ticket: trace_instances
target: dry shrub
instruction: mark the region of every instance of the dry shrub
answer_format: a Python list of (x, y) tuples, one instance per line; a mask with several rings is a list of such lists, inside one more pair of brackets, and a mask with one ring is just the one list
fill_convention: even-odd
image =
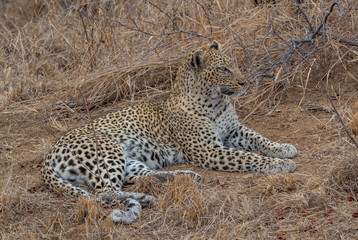
[(293, 178), (292, 175), (288, 174), (273, 174), (275, 175), (270, 175), (265, 178), (260, 180), (257, 185), (256, 190), (259, 192), (261, 192), (266, 195), (275, 195), (281, 193), (288, 193), (294, 191), (298, 188), (303, 185), (301, 181), (301, 180)]
[(353, 133), (357, 135), (358, 133), (358, 101), (356, 102), (355, 102), (353, 106), (350, 114), (351, 116), (351, 120), (350, 127)]
[[(9, 24), (11, 28), (10, 22), (15, 23), (22, 26), (36, 18), (43, 12), (46, 11), (46, 7), (45, 0), (17, 0), (5, 1), (0, 1), (1, 12), (0, 10), (0, 18), (7, 20), (8, 26)], [(16, 26), (11, 26), (14, 27)]]
[(74, 86), (70, 87), (75, 90), (75, 94), (69, 89), (63, 97), (69, 100), (75, 100), (76, 103), (81, 106), (83, 105), (83, 98), (87, 99), (87, 102), (91, 107), (95, 105), (100, 105), (122, 99), (124, 97), (129, 97), (133, 100), (136, 93), (138, 94), (140, 91), (156, 89), (156, 94), (160, 93), (160, 91), (167, 89), (168, 84), (171, 85), (174, 73), (172, 71), (177, 69), (177, 64), (175, 64), (171, 67), (160, 62), (154, 62), (146, 63), (138, 62), (128, 66), (119, 68), (117, 67), (113, 67), (109, 69), (99, 70), (85, 76), (82, 80), (76, 81)]
[(258, 196), (265, 196), (266, 201), (271, 208), (280, 210), (288, 208), (293, 209), (298, 209), (298, 210), (306, 208), (308, 205), (308, 199), (307, 195), (299, 190), (303, 188), (304, 184), (300, 179), (292, 176), (292, 174), (277, 174), (273, 175), (270, 175), (266, 177), (259, 180), (254, 188), (254, 192), (261, 194)]
[(55, 233), (56, 232), (64, 231), (65, 230), (64, 225), (65, 218), (64, 215), (60, 212), (56, 212), (48, 215), (46, 218), (45, 225), (46, 223), (45, 230), (45, 234), (47, 235), (51, 235)]
[[(32, 121), (40, 118), (38, 112), (47, 116), (53, 114), (49, 110), (57, 101), (67, 104), (69, 108), (83, 105), (83, 96), (91, 106), (100, 106), (113, 101), (124, 99), (147, 101), (168, 94), (177, 69), (183, 56), (215, 39), (222, 43), (224, 51), (237, 60), (246, 77), (251, 81), (250, 89), (239, 104), (247, 104), (254, 111), (268, 101), (273, 104), (280, 104), (279, 91), (284, 93), (288, 86), (302, 87), (302, 102), (317, 85), (317, 81), (327, 76), (330, 94), (335, 97), (335, 86), (339, 87), (340, 95), (336, 105), (347, 91), (342, 83), (347, 83), (356, 76), (357, 54), (352, 45), (342, 42), (342, 38), (356, 40), (358, 36), (358, 15), (350, 0), (339, 1), (343, 15), (335, 7), (321, 31), (313, 39), (305, 41), (312, 32), (309, 28), (304, 15), (299, 12), (293, 1), (286, 0), (271, 4), (255, 6), (252, 0), (232, 1), (168, 1), (160, 0), (112, 1), (112, 7), (104, 6), (101, 1), (88, 0), (74, 1), (32, 1), (22, 1), (34, 6), (25, 8), (24, 20), (18, 19), (18, 13), (0, 22), (0, 108), (10, 112), (22, 113), (18, 120)], [(27, 140), (42, 138), (45, 133), (37, 133), (19, 140), (7, 141), (16, 151), (23, 151), (23, 144), (30, 149), (22, 155), (6, 150), (1, 153), (2, 163), (3, 176), (0, 184), (2, 209), (0, 221), (1, 227), (6, 226), (5, 239), (38, 239), (42, 238), (81, 239), (129, 239), (142, 238), (165, 239), (169, 238), (198, 239), (274, 239), (280, 224), (275, 217), (284, 210), (289, 212), (284, 220), (289, 223), (301, 219), (299, 226), (309, 226), (304, 218), (294, 214), (303, 209), (312, 210), (326, 208), (331, 201), (339, 201), (326, 193), (340, 193), (357, 189), (356, 182), (357, 165), (353, 159), (347, 162), (338, 162), (325, 181), (308, 175), (279, 174), (270, 176), (252, 175), (256, 186), (244, 182), (241, 187), (200, 185), (184, 176), (178, 176), (175, 180), (162, 183), (154, 179), (139, 181), (135, 189), (158, 197), (160, 212), (153, 206), (143, 210), (141, 219), (132, 226), (114, 225), (101, 220), (105, 210), (90, 200), (80, 199), (77, 207), (68, 199), (51, 194), (24, 194), (27, 190), (21, 186), (28, 173), (35, 176), (36, 169), (30, 170), (30, 163), (26, 160), (37, 151)], [(326, 1), (306, 1), (301, 6), (315, 31), (332, 4)], [(23, 136), (32, 130), (16, 123), (10, 123), (6, 135), (20, 132)], [(53, 118), (52, 128), (63, 131), (69, 128), (63, 118)], [(40, 212), (36, 214), (26, 212), (37, 204)], [(342, 216), (342, 223), (348, 225), (355, 222)], [(5, 8), (13, 1), (0, 1), (0, 6)], [(333, 231), (337, 236), (343, 233), (339, 226)], [(44, 5), (40, 13), (36, 6), (37, 2)], [(325, 238), (317, 232), (310, 237)], [(14, 173), (7, 167), (8, 163), (13, 165)], [(26, 221), (35, 217), (41, 221)], [(306, 238), (300, 232), (296, 238)], [(339, 202), (332, 205), (340, 210)], [(69, 3), (66, 9), (63, 2)]]
[(90, 223), (94, 223), (99, 219), (104, 216), (103, 209), (101, 206), (95, 199), (87, 197), (79, 197), (77, 201), (77, 209), (76, 207), (77, 215), (77, 222), (80, 223), (84, 221), (89, 221)]
[(167, 182), (167, 192), (162, 196), (160, 196), (158, 200), (160, 209), (162, 210), (164, 215), (176, 222), (179, 221), (190, 227), (196, 226), (200, 226), (203, 221), (202, 217), (209, 211), (207, 206), (208, 202), (207, 198), (203, 195), (203, 191), (199, 187), (198, 183), (194, 179), (189, 176), (185, 175), (175, 176), (173, 181)]
[[(348, 9), (342, 17), (335, 7), (325, 25), (326, 32), (322, 32), (309, 41), (300, 41), (307, 38), (308, 27), (305, 18), (292, 1), (281, 1), (280, 3), (255, 6), (254, 1), (216, 1), (211, 3), (186, 1), (150, 1), (138, 0), (134, 1), (85, 1), (29, 1), (36, 9), (36, 3), (41, 4), (43, 11), (31, 10), (37, 18), (32, 17), (23, 28), (14, 20), (11, 30), (6, 24), (0, 24), (4, 37), (0, 39), (0, 66), (3, 70), (0, 76), (5, 81), (0, 82), (0, 105), (4, 106), (10, 102), (47, 98), (54, 102), (60, 100), (66, 103), (73, 101), (78, 105), (82, 105), (84, 96), (91, 106), (96, 106), (124, 98), (131, 99), (140, 91), (150, 90), (144, 94), (148, 98), (168, 92), (181, 58), (194, 49), (215, 39), (222, 43), (225, 51), (236, 59), (250, 81), (252, 94), (247, 96), (248, 101), (258, 104), (262, 101), (272, 100), (276, 101), (277, 91), (286, 90), (281, 87), (299, 83), (307, 79), (311, 79), (318, 75), (316, 63), (322, 67), (323, 75), (329, 72), (332, 79), (344, 69), (347, 76), (353, 76), (350, 70), (354, 64), (355, 52), (342, 45), (342, 38), (353, 39), (357, 38), (357, 16), (351, 8), (348, 0), (340, 2), (341, 9)], [(301, 5), (314, 30), (321, 24), (323, 15), (330, 8), (330, 3), (305, 1)]]
[(231, 237), (227, 236), (227, 229), (219, 229), (216, 233), (213, 239), (216, 240), (229, 240), (230, 238)]
[(142, 176), (144, 177), (139, 177), (136, 179), (134, 184), (130, 185), (126, 185), (124, 186), (124, 190), (130, 192), (138, 192), (145, 193), (151, 195), (156, 196), (166, 191), (165, 184), (158, 179), (157, 177), (153, 176)]
[(12, 177), (8, 177), (5, 185), (1, 186), (0, 205), (1, 210), (0, 213), (1, 218), (4, 220), (15, 213), (20, 207), (21, 203), (21, 199), (20, 194), (21, 190), (19, 189), (12, 183), (13, 179)]
[(328, 198), (328, 194), (324, 182), (321, 178), (313, 176), (307, 176), (305, 181), (301, 176), (297, 175), (281, 173), (281, 174), (270, 175), (264, 178), (258, 180), (257, 184), (249, 191), (252, 191), (259, 195), (255, 197), (262, 197), (265, 199), (267, 205), (276, 210), (281, 211), (285, 209), (289, 209), (292, 211), (300, 211), (309, 208), (321, 208), (332, 200)]
[[(351, 194), (358, 191), (358, 156), (339, 161), (335, 165), (332, 169), (327, 175), (325, 185), (327, 188), (327, 190), (334, 194), (340, 193), (338, 194), (346, 193)], [(343, 194), (344, 196), (347, 194)]]

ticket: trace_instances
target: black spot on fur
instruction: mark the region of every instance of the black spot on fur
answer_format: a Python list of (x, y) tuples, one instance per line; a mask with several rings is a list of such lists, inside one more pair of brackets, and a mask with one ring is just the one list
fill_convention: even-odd
[(127, 208), (128, 207), (129, 208), (132, 208), (137, 204), (132, 203), (128, 204)]
[(60, 170), (64, 171), (66, 169), (66, 165), (65, 164), (61, 164), (60, 166)]
[(69, 172), (70, 174), (74, 175), (78, 175), (78, 172), (74, 169), (70, 169)]
[(87, 167), (92, 171), (94, 168), (94, 166), (89, 162), (85, 162), (86, 167)]
[(81, 166), (80, 165), (79, 169), (82, 174), (85, 174), (86, 172), (87, 171), (85, 167)]

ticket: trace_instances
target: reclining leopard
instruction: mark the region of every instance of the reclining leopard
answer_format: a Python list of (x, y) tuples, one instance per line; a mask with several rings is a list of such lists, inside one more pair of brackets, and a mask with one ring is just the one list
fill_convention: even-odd
[[(229, 100), (242, 92), (246, 81), (232, 59), (223, 53), (219, 44), (215, 40), (209, 48), (194, 51), (185, 58), (177, 74), (173, 91), (169, 99), (165, 101), (139, 104), (107, 115), (89, 124), (69, 132), (60, 138), (48, 154), (42, 166), (41, 173), (46, 185), (53, 190), (64, 191), (75, 196), (85, 195), (93, 197), (107, 205), (116, 200), (127, 204), (126, 210), (114, 210), (110, 215), (114, 222), (132, 223), (139, 217), (142, 207), (154, 202), (154, 197), (142, 193), (126, 192), (121, 190), (124, 184), (133, 182), (137, 177), (153, 175), (163, 179), (179, 174), (189, 174), (200, 177), (195, 172), (182, 170), (172, 171), (156, 171), (169, 166), (187, 162), (208, 169), (224, 171), (276, 173), (293, 171), (296, 167), (291, 158), (297, 154), (296, 148), (290, 144), (281, 144), (271, 141), (239, 123), (235, 110)], [(87, 185), (95, 191), (94, 195), (77, 185)], [(264, 156), (250, 152), (259, 150)]]

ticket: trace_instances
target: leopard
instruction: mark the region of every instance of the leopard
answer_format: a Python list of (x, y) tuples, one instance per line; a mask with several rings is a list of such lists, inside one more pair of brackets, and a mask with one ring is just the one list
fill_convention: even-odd
[(197, 179), (201, 179), (200, 175), (194, 171), (186, 170), (176, 170), (168, 171), (162, 170), (175, 164), (189, 164), (206, 169), (230, 172), (259, 172), (269, 174), (295, 171), (296, 163), (290, 159), (297, 155), (297, 149), (290, 143), (281, 144), (270, 140), (240, 123), (232, 100), (240, 96), (249, 85), (248, 81), (241, 72), (233, 58), (224, 53), (220, 44), (216, 40), (208, 46), (199, 48), (187, 54), (177, 72), (173, 88), (167, 99), (141, 103), (126, 107), (98, 118), (81, 127), (71, 130), (60, 138), (50, 150), (42, 164), (41, 173), (44, 182), (51, 190), (77, 197), (86, 196), (96, 199), (104, 206), (110, 206), (115, 202), (124, 204), (124, 210), (115, 209), (109, 214), (114, 223), (131, 224), (139, 218), (143, 208), (156, 202), (154, 197), (143, 193), (123, 191), (124, 186), (135, 183), (139, 178), (146, 176), (154, 176), (164, 181), (182, 174), (189, 175)]

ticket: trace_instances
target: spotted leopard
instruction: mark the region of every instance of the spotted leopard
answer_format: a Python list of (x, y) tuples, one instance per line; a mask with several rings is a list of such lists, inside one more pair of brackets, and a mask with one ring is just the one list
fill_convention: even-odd
[[(291, 158), (297, 154), (296, 148), (290, 144), (280, 144), (269, 140), (258, 133), (239, 123), (235, 110), (230, 100), (242, 92), (246, 81), (233, 60), (222, 52), (220, 45), (215, 40), (210, 47), (194, 51), (186, 57), (177, 73), (175, 85), (170, 97), (164, 101), (139, 104), (104, 116), (82, 127), (73, 130), (61, 137), (50, 151), (43, 163), (41, 173), (46, 185), (51, 189), (77, 196), (86, 195), (102, 201), (105, 206), (115, 200), (127, 204), (126, 210), (114, 210), (110, 215), (114, 222), (130, 223), (137, 220), (143, 207), (155, 201), (154, 197), (141, 193), (122, 191), (122, 186), (127, 183), (131, 183), (141, 176), (153, 175), (163, 180), (178, 174), (188, 174), (199, 177), (195, 172), (182, 170), (172, 171), (157, 171), (160, 169), (185, 162), (208, 169), (224, 171), (239, 172), (247, 171), (254, 172), (272, 173), (293, 171), (296, 167)], [(93, 189), (92, 194), (78, 185), (86, 185)], [(259, 151), (266, 156), (256, 154), (252, 151)]]

